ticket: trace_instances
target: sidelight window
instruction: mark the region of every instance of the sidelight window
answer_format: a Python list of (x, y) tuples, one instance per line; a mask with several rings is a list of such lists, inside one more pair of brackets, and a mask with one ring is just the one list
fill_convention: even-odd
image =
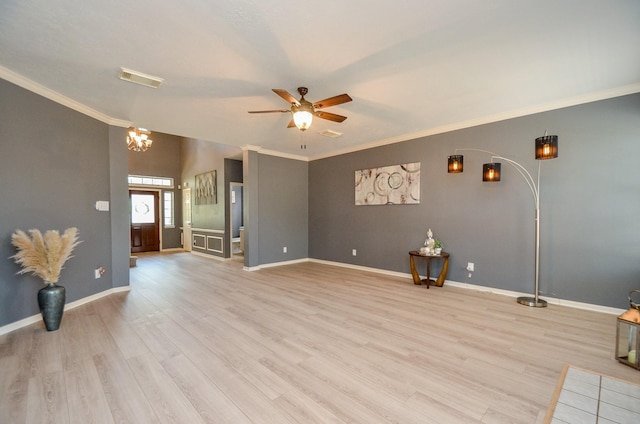
[(163, 194), (163, 200), (164, 222), (164, 227), (174, 227), (175, 223), (174, 222), (174, 195), (173, 191), (165, 191)]

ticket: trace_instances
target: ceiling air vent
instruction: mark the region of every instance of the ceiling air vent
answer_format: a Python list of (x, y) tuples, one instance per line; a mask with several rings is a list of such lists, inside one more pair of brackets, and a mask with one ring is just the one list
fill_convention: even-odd
[(319, 134), (320, 134), (327, 137), (334, 138), (340, 137), (343, 134), (329, 129), (325, 129), (325, 130), (319, 132)]
[(165, 79), (149, 75), (136, 71), (125, 68), (121, 68), (119, 76), (120, 79), (153, 88), (158, 88)]

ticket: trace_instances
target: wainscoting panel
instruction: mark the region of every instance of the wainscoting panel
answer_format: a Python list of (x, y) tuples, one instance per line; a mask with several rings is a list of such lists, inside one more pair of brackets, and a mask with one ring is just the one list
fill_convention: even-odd
[(212, 252), (223, 254), (224, 252), (224, 237), (218, 236), (207, 236), (207, 250), (208, 250)]
[(225, 250), (224, 248), (225, 232), (222, 230), (218, 230), (198, 228), (192, 228), (192, 249), (197, 252), (220, 257), (224, 257)]
[(206, 236), (201, 234), (192, 234), (193, 244), (192, 242), (193, 248), (204, 249), (206, 248)]

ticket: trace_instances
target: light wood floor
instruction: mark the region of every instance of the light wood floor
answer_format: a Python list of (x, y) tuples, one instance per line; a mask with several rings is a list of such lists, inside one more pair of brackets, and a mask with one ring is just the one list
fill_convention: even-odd
[(40, 323), (0, 337), (0, 423), (9, 423), (356, 423), (541, 423), (565, 363), (638, 383), (640, 373), (613, 360), (616, 316), (555, 306), (540, 310), (519, 305), (511, 298), (451, 287), (414, 286), (411, 279), (385, 276), (314, 263), (297, 264), (251, 272), (242, 271), (239, 261), (221, 262), (186, 253), (141, 255), (136, 268), (131, 269), (131, 292), (112, 295), (66, 312), (59, 332), (46, 332)]

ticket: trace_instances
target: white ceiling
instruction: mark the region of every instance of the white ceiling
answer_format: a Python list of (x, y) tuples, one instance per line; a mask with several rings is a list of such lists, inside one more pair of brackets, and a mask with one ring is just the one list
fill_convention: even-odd
[[(522, 115), (640, 91), (640, 0), (623, 0), (183, 0), (174, 3), (148, 0), (1, 0), (0, 5), (0, 76), (116, 125), (134, 125), (161, 132), (236, 146), (252, 145), (287, 155), (315, 158)], [(247, 114), (249, 110), (286, 109), (288, 104), (270, 90), (284, 88), (297, 97), (297, 86), (309, 87), (308, 101), (315, 101), (347, 92), (354, 101), (324, 110), (349, 117), (342, 124), (316, 118), (310, 130), (287, 129), (289, 114)], [(166, 79), (160, 88), (154, 89), (122, 81), (117, 77), (121, 66)], [(317, 134), (327, 128), (344, 134), (335, 140)]]

